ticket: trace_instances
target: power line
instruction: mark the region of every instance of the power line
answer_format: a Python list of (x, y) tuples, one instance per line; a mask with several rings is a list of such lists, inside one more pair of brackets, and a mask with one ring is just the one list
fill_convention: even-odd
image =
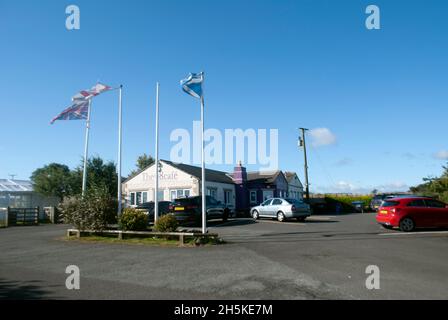
[(320, 157), (316, 149), (311, 144), (311, 149), (316, 157), (324, 173), (327, 177), (329, 181), (332, 185), (336, 185), (335, 182), (332, 177), (328, 170), (327, 171), (326, 167)]

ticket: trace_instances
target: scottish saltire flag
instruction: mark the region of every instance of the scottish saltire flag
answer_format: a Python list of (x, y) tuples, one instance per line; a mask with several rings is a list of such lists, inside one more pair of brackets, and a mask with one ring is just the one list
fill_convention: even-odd
[(87, 119), (89, 105), (89, 101), (87, 100), (76, 100), (73, 104), (51, 120), (50, 124), (52, 124), (57, 120), (80, 120)]
[(203, 72), (202, 72), (198, 74), (194, 73), (190, 73), (188, 77), (182, 80), (181, 81), (182, 90), (188, 94), (196, 98), (201, 98), (203, 93), (202, 89), (203, 77)]

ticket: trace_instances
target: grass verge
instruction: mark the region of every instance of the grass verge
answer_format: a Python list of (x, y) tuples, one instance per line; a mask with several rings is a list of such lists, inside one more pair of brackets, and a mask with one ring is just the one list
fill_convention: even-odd
[[(86, 235), (79, 238), (72, 236), (68, 238), (64, 237), (63, 239), (69, 241), (88, 242), (99, 243), (122, 244), (144, 245), (157, 246), (180, 247), (180, 242), (176, 239), (169, 239), (158, 237), (134, 237), (128, 236), (123, 239), (119, 239), (115, 236), (103, 235)], [(205, 238), (201, 239), (189, 238), (185, 238), (183, 246), (192, 247), (202, 245), (211, 245), (224, 244), (225, 242), (221, 239), (217, 239)]]

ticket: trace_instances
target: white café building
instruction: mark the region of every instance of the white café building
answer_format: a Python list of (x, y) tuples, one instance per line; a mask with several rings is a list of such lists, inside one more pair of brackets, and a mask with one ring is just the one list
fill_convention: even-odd
[[(200, 195), (201, 185), (201, 168), (195, 166), (163, 160), (159, 160), (160, 164), (159, 173), (159, 186), (158, 197), (159, 201), (171, 201), (178, 198), (194, 196)], [(156, 170), (156, 165), (154, 164), (124, 181), (122, 185), (122, 189), (125, 200), (126, 206), (135, 206), (142, 203), (150, 201), (154, 201), (154, 186)], [(206, 194), (211, 196), (225, 204), (235, 207), (235, 188), (232, 176), (224, 172), (208, 169), (206, 169)]]
[[(303, 199), (303, 186), (295, 172), (283, 172), (279, 170), (268, 172), (246, 172), (246, 168), (239, 164), (234, 169), (234, 173), (229, 173), (210, 169), (206, 169), (206, 194), (238, 211), (247, 211), (250, 207), (257, 205), (269, 197), (288, 197), (298, 199)], [(159, 201), (172, 201), (179, 198), (201, 195), (201, 168), (195, 166), (163, 160), (159, 160), (159, 184), (158, 197)], [(154, 192), (156, 165), (153, 164), (125, 180), (122, 185), (122, 190), (125, 206), (134, 207), (146, 202), (154, 201), (155, 197)]]

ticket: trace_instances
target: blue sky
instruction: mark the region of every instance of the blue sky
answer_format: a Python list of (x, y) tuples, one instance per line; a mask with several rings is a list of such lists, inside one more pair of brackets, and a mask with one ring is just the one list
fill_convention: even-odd
[[(200, 119), (198, 101), (181, 92), (178, 81), (189, 73), (204, 70), (206, 74), (206, 127), (222, 130), (229, 128), (279, 129), (279, 165), (281, 169), (295, 171), (303, 178), (303, 155), (297, 147), (298, 127), (325, 128), (314, 132), (316, 146), (312, 147), (313, 136), (308, 136), (311, 191), (337, 192), (405, 189), (420, 182), (422, 177), (439, 174), (448, 157), (447, 127), (448, 83), (448, 25), (445, 21), (448, 8), (446, 1), (317, 1), (218, 0), (178, 1), (42, 1), (0, 0), (0, 37), (2, 41), (0, 60), (0, 114), (2, 121), (0, 129), (0, 178), (12, 173), (25, 180), (37, 168), (51, 162), (64, 163), (72, 167), (79, 164), (83, 153), (84, 121), (59, 121), (50, 127), (49, 121), (67, 106), (75, 92), (91, 87), (98, 80), (111, 85), (124, 84), (123, 145), (123, 176), (133, 169), (137, 156), (145, 152), (153, 155), (155, 82), (161, 82), (160, 128), (161, 158), (168, 158), (173, 144), (168, 138), (175, 128), (192, 129), (192, 121)], [(90, 153), (116, 162), (117, 136), (117, 93), (109, 92), (95, 99), (92, 114)], [(72, 3), (81, 9), (81, 30), (69, 31), (65, 28), (65, 8)], [(364, 8), (375, 3), (381, 10), (381, 30), (366, 30)], [(229, 165), (216, 165), (214, 169), (231, 170)]]

